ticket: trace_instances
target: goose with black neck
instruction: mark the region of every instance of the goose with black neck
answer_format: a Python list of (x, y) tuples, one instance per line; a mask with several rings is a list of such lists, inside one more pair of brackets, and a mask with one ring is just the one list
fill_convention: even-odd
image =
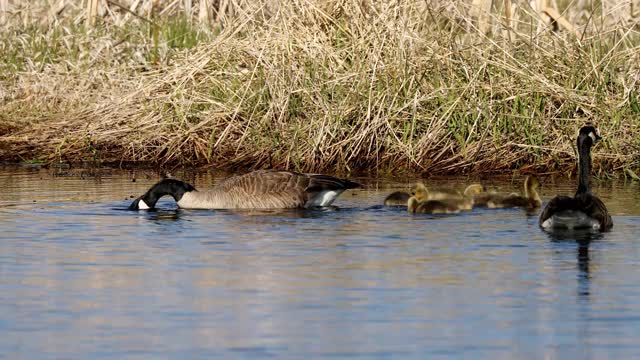
[(265, 170), (257, 170), (249, 173), (228, 178), (213, 188), (205, 191), (198, 191), (192, 185), (176, 179), (164, 179), (154, 185), (129, 206), (129, 210), (140, 210), (153, 209), (160, 198), (166, 195), (173, 197), (179, 207), (187, 209), (272, 209), (329, 207), (337, 197), (346, 190), (360, 187), (360, 185), (347, 179), (342, 179), (327, 175), (298, 173), (289, 171)]
[(550, 200), (542, 212), (539, 219), (539, 224), (544, 230), (563, 229), (577, 229), (588, 228), (599, 231), (608, 231), (613, 225), (612, 219), (604, 203), (596, 196), (591, 193), (591, 149), (601, 138), (593, 126), (588, 125), (581, 128), (578, 135), (577, 142), (579, 174), (577, 190), (574, 197), (559, 195)]

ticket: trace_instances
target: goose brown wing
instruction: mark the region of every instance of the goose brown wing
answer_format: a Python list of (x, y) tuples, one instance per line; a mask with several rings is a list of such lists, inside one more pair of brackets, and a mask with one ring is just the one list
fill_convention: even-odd
[(350, 188), (358, 187), (359, 185), (353, 182), (325, 175), (311, 175), (287, 171), (267, 170), (259, 170), (253, 172), (229, 178), (218, 184), (213, 191), (220, 197), (227, 199), (227, 203), (233, 203), (233, 207), (242, 208), (281, 208), (304, 207), (307, 202), (319, 193), (327, 191), (335, 191), (339, 193)]
[(277, 208), (300, 207), (304, 205), (306, 201), (305, 189), (309, 183), (309, 179), (305, 175), (287, 171), (260, 170), (229, 178), (225, 180), (216, 186), (215, 190), (224, 194), (240, 203), (238, 207), (269, 208)]
[(216, 187), (227, 190), (237, 187), (241, 187), (258, 191), (275, 188), (280, 188), (280, 186), (291, 187), (298, 187), (307, 184), (306, 175), (299, 173), (287, 171), (267, 170), (259, 170), (228, 178), (219, 183)]

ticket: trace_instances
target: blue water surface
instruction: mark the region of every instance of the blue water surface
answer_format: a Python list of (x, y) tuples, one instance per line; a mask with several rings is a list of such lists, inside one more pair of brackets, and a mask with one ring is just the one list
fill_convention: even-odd
[[(408, 187), (413, 179), (360, 179), (366, 188), (344, 193), (335, 204), (338, 209), (297, 211), (234, 211), (178, 210), (170, 199), (162, 199), (159, 211), (126, 212), (128, 204), (158, 179), (153, 175), (113, 170), (84, 176), (53, 170), (17, 168), (0, 171), (0, 332), (0, 359), (131, 359), (290, 358), (569, 359), (636, 358), (640, 352), (640, 277), (639, 266), (640, 195), (638, 183), (599, 184), (594, 190), (613, 212), (614, 230), (604, 234), (547, 234), (537, 227), (537, 212), (478, 209), (455, 216), (410, 215), (404, 209), (380, 206), (386, 193)], [(545, 182), (543, 197), (546, 201), (555, 193), (571, 193), (572, 182)], [(195, 174), (189, 180), (201, 189), (213, 185), (217, 175)], [(517, 190), (518, 179), (490, 185)], [(431, 181), (440, 185), (465, 183), (466, 179), (445, 179)]]

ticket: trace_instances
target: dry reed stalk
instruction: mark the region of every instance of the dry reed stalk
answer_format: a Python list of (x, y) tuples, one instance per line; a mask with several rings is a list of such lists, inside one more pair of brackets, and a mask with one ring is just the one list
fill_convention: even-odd
[(477, 20), (477, 27), (481, 34), (486, 34), (491, 26), (491, 16), (490, 16), (492, 4), (492, 0), (472, 0), (472, 8)]
[(46, 16), (42, 19), (40, 23), (44, 25), (48, 26), (58, 18), (64, 10), (67, 5), (65, 0), (58, 0), (48, 11)]
[(200, 0), (199, 3), (198, 20), (200, 24), (206, 25), (210, 25), (211, 8), (212, 4), (210, 0)]
[(556, 30), (555, 23), (552, 18), (547, 11), (547, 9), (552, 12), (556, 9), (550, 8), (548, 0), (532, 0), (531, 3), (533, 9), (537, 20), (536, 33), (539, 34), (545, 30), (546, 30), (549, 24), (554, 25), (554, 30)]
[(193, 15), (192, 2), (192, 0), (183, 0), (183, 7), (186, 17), (190, 19)]
[(8, 7), (8, 0), (0, 0), (0, 26), (4, 25), (7, 23)]
[(86, 18), (86, 22), (88, 27), (92, 27), (96, 24), (95, 23), (98, 13), (99, 0), (87, 0)]
[[(151, 57), (155, 46), (148, 37), (148, 27), (142, 27), (141, 44), (100, 32), (100, 27), (87, 36), (69, 32), (49, 48), (61, 50), (61, 60), (42, 62), (28, 46), (15, 52), (26, 55), (24, 69), (0, 80), (13, 98), (0, 104), (0, 158), (64, 161), (84, 159), (140, 161), (192, 165), (213, 164), (225, 167), (283, 167), (307, 171), (379, 170), (430, 173), (529, 171), (571, 171), (575, 165), (571, 150), (575, 129), (588, 120), (597, 121), (607, 142), (595, 150), (596, 167), (608, 170), (633, 167), (640, 152), (634, 137), (640, 124), (623, 120), (635, 114), (630, 108), (640, 82), (638, 46), (629, 30), (614, 38), (615, 26), (608, 33), (586, 33), (583, 47), (567, 34), (543, 33), (534, 38), (525, 25), (514, 26), (512, 43), (497, 41), (491, 36), (466, 31), (460, 24), (468, 23), (463, 10), (449, 4), (434, 6), (411, 2), (371, 3), (364, 7), (356, 0), (339, 4), (319, 1), (309, 5), (231, 2), (235, 12), (226, 12), (225, 28), (218, 36), (189, 50), (170, 51), (159, 14), (157, 62), (135, 61), (134, 54)], [(9, 43), (13, 46), (47, 40), (47, 33)], [(64, 58), (75, 49), (81, 52), (77, 58)], [(425, 20), (426, 14), (439, 14)], [(168, 8), (156, 8), (158, 14)]]
[(542, 8), (542, 12), (545, 14), (555, 22), (570, 32), (574, 34), (577, 38), (581, 38), (582, 36), (581, 32), (579, 31), (566, 19), (556, 10), (550, 7)]
[(511, 0), (505, 0), (505, 25), (509, 41), (512, 41), (511, 33), (512, 25), (512, 11)]

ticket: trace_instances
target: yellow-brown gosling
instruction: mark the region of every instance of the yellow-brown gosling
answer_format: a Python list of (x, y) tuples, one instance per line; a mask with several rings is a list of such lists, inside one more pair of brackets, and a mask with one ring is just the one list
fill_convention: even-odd
[(508, 208), (519, 207), (527, 209), (534, 209), (541, 206), (542, 202), (538, 192), (540, 187), (540, 183), (537, 177), (530, 175), (525, 178), (523, 186), (523, 194), (514, 193), (508, 194), (488, 193), (477, 195), (474, 200), (476, 206), (485, 206), (489, 208)]
[(385, 198), (384, 203), (385, 206), (407, 206), (408, 199), (412, 196), (408, 193), (403, 191), (397, 191), (390, 194)]
[(414, 213), (437, 214), (449, 214), (458, 213), (464, 210), (471, 210), (473, 206), (473, 196), (484, 189), (482, 185), (478, 184), (472, 184), (466, 188), (463, 194), (457, 193), (447, 193), (441, 192), (433, 193), (429, 191), (423, 183), (417, 183), (412, 191), (412, 195), (407, 204), (408, 212)]
[[(437, 200), (460, 199), (467, 197), (471, 198), (475, 195), (484, 191), (484, 187), (478, 183), (470, 185), (462, 192), (456, 189), (449, 189), (445, 188), (434, 190), (424, 188), (425, 193), (428, 194), (428, 200)], [(407, 206), (408, 200), (412, 195), (403, 191), (396, 191), (387, 196), (384, 201), (384, 205), (389, 206)]]

